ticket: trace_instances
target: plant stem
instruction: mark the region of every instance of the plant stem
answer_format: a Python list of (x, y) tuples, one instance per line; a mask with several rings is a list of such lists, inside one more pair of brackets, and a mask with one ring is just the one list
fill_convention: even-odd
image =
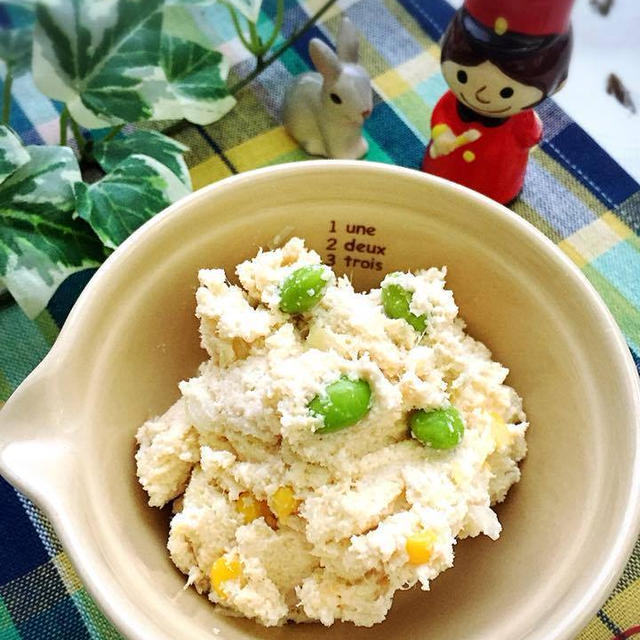
[(66, 105), (60, 115), (59, 127), (60, 135), (60, 146), (67, 146), (67, 131), (69, 116), (69, 112)]
[(267, 53), (273, 45), (279, 33), (283, 23), (284, 15), (284, 0), (277, 0), (277, 7), (273, 30), (268, 40), (264, 45), (263, 53)]
[(84, 154), (86, 144), (85, 140), (81, 133), (78, 125), (73, 118), (69, 114), (69, 121), (81, 158)]
[(234, 8), (230, 4), (224, 3), (228, 10), (231, 16), (234, 27), (242, 43), (247, 50), (251, 53), (255, 55), (255, 53), (252, 47), (252, 44), (245, 39), (242, 29), (239, 23), (237, 15)]
[(254, 71), (238, 82), (229, 89), (229, 94), (234, 95), (251, 82), (266, 68), (269, 66), (287, 50), (295, 41), (310, 29), (315, 23), (337, 0), (327, 0), (314, 15), (310, 17), (307, 21), (298, 31), (293, 34), (277, 49), (268, 57), (264, 59), (262, 65), (255, 68)]
[(248, 21), (250, 38), (251, 43), (252, 47), (251, 51), (257, 56), (263, 53), (262, 48), (262, 44), (259, 36), (257, 31), (256, 24), (252, 22)]
[(102, 138), (101, 142), (107, 142), (114, 138), (123, 128), (125, 124), (122, 124), (112, 127), (111, 130)]
[(13, 80), (13, 75), (11, 66), (7, 65), (3, 91), (2, 121), (2, 124), (9, 124), (11, 105), (11, 92)]

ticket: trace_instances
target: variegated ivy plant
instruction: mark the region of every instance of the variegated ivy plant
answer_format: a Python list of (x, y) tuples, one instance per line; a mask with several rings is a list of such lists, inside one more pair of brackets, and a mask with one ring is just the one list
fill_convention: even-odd
[(71, 117), (80, 125), (89, 128), (102, 128), (113, 125), (150, 119), (171, 119), (184, 118), (200, 124), (209, 124), (224, 115), (236, 102), (226, 88), (227, 67), (221, 53), (212, 49), (198, 28), (190, 12), (165, 0), (48, 0), (37, 5), (33, 53), (33, 71), (35, 83), (44, 94), (65, 103)]
[(138, 226), (171, 203), (189, 192), (191, 186), (182, 155), (185, 147), (160, 133), (140, 131), (128, 137), (97, 144), (95, 156), (106, 175), (91, 185), (84, 184), (74, 151), (64, 146), (23, 146), (9, 128), (2, 126), (0, 130), (0, 175), (5, 177), (0, 185), (0, 272), (7, 287), (17, 302), (29, 316), (34, 317), (42, 310), (61, 282), (74, 271), (97, 265)]
[[(74, 271), (97, 265), (137, 227), (192, 189), (183, 154), (186, 147), (156, 131), (120, 132), (125, 124), (148, 120), (185, 120), (206, 125), (224, 116), (235, 104), (234, 94), (276, 59), (337, 0), (327, 0), (316, 14), (285, 42), (277, 42), (284, 11), (284, 0), (277, 0), (277, 14), (268, 32), (257, 23), (262, 0), (8, 0), (19, 16), (18, 27), (0, 31), (0, 59), (4, 64), (2, 123), (0, 130), (0, 281), (29, 316), (39, 315), (61, 282)], [(9, 126), (12, 79), (31, 69), (36, 86), (46, 95), (65, 104), (60, 116), (60, 146), (25, 146)], [(254, 71), (231, 87), (227, 86), (228, 64), (199, 26), (197, 11), (218, 1), (226, 5), (240, 40), (257, 60)], [(98, 168), (96, 180), (88, 184), (82, 180), (83, 168)], [(66, 145), (68, 129), (74, 134), (76, 150)]]

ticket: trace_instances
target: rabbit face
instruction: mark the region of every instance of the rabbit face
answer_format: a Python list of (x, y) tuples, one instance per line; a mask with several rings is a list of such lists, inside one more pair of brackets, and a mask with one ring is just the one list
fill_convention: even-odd
[(310, 56), (316, 68), (322, 77), (322, 108), (330, 119), (359, 126), (372, 111), (372, 94), (369, 76), (364, 68), (358, 64), (359, 52), (359, 40), (355, 29), (350, 21), (345, 17), (342, 21), (337, 38), (337, 53), (322, 41), (316, 38), (311, 40), (309, 46)]
[(322, 95), (323, 107), (327, 113), (331, 115), (332, 119), (342, 120), (360, 126), (372, 111), (372, 94), (369, 77), (364, 69), (357, 65), (347, 64), (342, 66), (342, 70), (337, 79), (332, 83), (325, 81), (323, 85)]

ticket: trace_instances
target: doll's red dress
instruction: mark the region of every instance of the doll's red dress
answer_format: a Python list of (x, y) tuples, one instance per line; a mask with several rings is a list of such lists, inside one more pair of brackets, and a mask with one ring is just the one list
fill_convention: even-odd
[(430, 157), (428, 146), (422, 164), (423, 171), (457, 182), (486, 195), (500, 203), (507, 203), (517, 196), (522, 187), (530, 148), (539, 142), (542, 134), (542, 122), (531, 108), (508, 118), (491, 118), (480, 115), (459, 102), (452, 91), (448, 91), (439, 101), (433, 111), (431, 119), (431, 130), (437, 125), (447, 125), (457, 137), (469, 129), (477, 129), (481, 134), (480, 139), (454, 149), (451, 153), (434, 159)]

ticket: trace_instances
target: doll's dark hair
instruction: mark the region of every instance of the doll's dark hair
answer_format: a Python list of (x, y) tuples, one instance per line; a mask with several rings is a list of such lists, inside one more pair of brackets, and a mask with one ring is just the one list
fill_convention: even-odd
[(494, 64), (505, 74), (519, 83), (535, 87), (541, 90), (545, 97), (554, 93), (567, 77), (572, 45), (572, 34), (570, 28), (566, 34), (543, 36), (534, 36), (510, 32), (498, 35), (471, 16), (465, 9), (460, 9), (455, 15), (443, 37), (441, 62), (448, 60), (467, 66), (476, 66), (488, 60)]

